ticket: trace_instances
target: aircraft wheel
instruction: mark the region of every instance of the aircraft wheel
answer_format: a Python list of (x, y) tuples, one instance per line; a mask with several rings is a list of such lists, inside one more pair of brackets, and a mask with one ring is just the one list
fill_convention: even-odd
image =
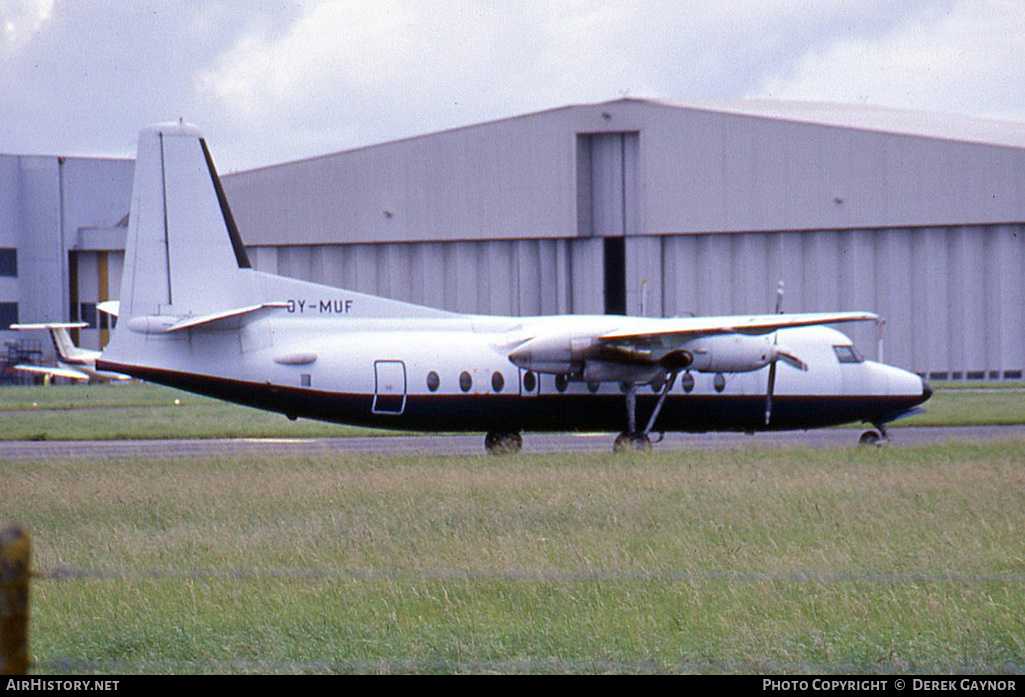
[(866, 446), (880, 446), (884, 442), (881, 435), (877, 431), (869, 430), (862, 434), (859, 439), (859, 445)]
[(652, 444), (650, 438), (645, 433), (627, 433), (625, 432), (618, 435), (614, 443), (614, 452), (618, 453), (623, 452), (651, 452), (652, 448)]
[(492, 455), (496, 455), (517, 454), (522, 448), (522, 436), (516, 432), (496, 432), (492, 431), (487, 433), (485, 440), (485, 448), (488, 453)]

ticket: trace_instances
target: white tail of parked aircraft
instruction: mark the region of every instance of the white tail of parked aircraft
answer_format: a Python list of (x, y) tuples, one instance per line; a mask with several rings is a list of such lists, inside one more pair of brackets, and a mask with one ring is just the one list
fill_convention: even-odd
[(801, 429), (861, 421), (874, 424), (885, 437), (884, 425), (929, 399), (929, 385), (912, 373), (862, 359), (846, 336), (821, 324), (879, 320), (872, 312), (845, 312), (658, 319), (611, 316), (498, 317), (458, 314), (258, 272), (252, 269), (204, 139), (194, 126), (175, 124), (150, 127), (140, 134), (117, 328), (98, 365), (104, 369), (296, 417), (398, 429), (487, 432), (488, 450), (519, 450), (521, 431), (619, 430), (618, 446), (650, 448), (650, 432)]
[(130, 380), (129, 376), (97, 369), (95, 364), (102, 352), (77, 347), (70, 335), (70, 330), (88, 327), (86, 323), (24, 323), (11, 325), (11, 329), (20, 331), (45, 330), (49, 332), (58, 358), (58, 366), (41, 366), (26, 364), (19, 364), (14, 367), (18, 371), (45, 376), (50, 379), (60, 377), (81, 381), (104, 382)]

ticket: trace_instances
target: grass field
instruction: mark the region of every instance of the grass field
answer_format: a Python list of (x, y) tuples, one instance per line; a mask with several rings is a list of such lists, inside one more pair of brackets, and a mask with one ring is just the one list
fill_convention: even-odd
[(509, 458), (355, 458), (1, 463), (0, 518), (31, 527), (40, 579), (33, 586), (31, 652), (38, 672), (259, 673), (351, 672), (1020, 673), (1025, 667), (1025, 472), (1025, 441), (891, 449), (770, 450), (658, 453), (650, 456), (556, 455)]
[[(283, 416), (229, 404), (155, 385), (131, 384), (41, 387), (10, 387), (0, 389), (0, 438), (19, 440), (117, 439), (128, 438), (316, 437), (377, 434), (385, 435), (389, 432), (328, 424), (306, 420), (290, 421)], [(990, 388), (978, 390), (978, 384), (958, 383), (937, 391), (926, 405), (926, 413), (899, 421), (896, 425), (940, 426), (945, 425), (1025, 424), (1025, 394), (1022, 383), (984, 383)]]
[[(565, 455), (448, 458), (356, 457), (0, 462), (0, 524), (25, 523), (33, 534), (37, 579), (32, 587), (32, 653), (36, 673), (305, 673), (348, 672), (1019, 673), (1025, 670), (1025, 472), (1025, 440), (990, 443), (878, 449), (763, 449), (662, 453), (645, 456)], [(150, 385), (0, 389), (0, 432), (4, 438), (133, 438), (255, 436), (334, 436), (367, 431), (274, 416)], [(926, 414), (901, 422), (924, 424), (1025, 423), (1025, 395), (1016, 390), (938, 390)]]
[(282, 415), (260, 411), (156, 385), (138, 383), (123, 385), (78, 385), (42, 387), (12, 387), (0, 389), (0, 439), (37, 440), (125, 439), (267, 437), (315, 437), (361, 435), (386, 432), (304, 420), (290, 421)]

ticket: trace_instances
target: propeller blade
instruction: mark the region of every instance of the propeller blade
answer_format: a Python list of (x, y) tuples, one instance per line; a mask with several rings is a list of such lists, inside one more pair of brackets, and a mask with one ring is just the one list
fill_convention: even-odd
[[(775, 356), (776, 360), (782, 360), (790, 366), (802, 371), (808, 371), (808, 365), (796, 356), (790, 353), (777, 348), (775, 351)], [(773, 368), (776, 362), (773, 361)]]
[(765, 416), (765, 425), (769, 425), (771, 420), (772, 405), (776, 376), (777, 361), (773, 360), (770, 364), (766, 397)]

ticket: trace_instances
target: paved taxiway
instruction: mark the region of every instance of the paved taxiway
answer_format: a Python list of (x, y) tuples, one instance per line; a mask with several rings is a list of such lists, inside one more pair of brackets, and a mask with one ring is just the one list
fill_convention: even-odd
[[(414, 455), (431, 456), (484, 454), (483, 434), (466, 435), (391, 435), (368, 437), (313, 438), (291, 439), (286, 438), (125, 441), (0, 441), (0, 460), (53, 460), (57, 459), (160, 458), (186, 459), (213, 456), (347, 454), (370, 455)], [(755, 434), (725, 433), (697, 434), (667, 434), (664, 440), (653, 447), (658, 451), (767, 447), (792, 448), (856, 447), (860, 431), (855, 429), (824, 429), (822, 430)], [(892, 442), (886, 447), (897, 447), (946, 442), (966, 442), (1005, 439), (1025, 439), (1025, 426), (972, 426), (968, 427), (904, 427), (891, 429)], [(524, 435), (523, 453), (577, 452), (607, 452), (611, 450), (614, 434), (528, 434)]]

